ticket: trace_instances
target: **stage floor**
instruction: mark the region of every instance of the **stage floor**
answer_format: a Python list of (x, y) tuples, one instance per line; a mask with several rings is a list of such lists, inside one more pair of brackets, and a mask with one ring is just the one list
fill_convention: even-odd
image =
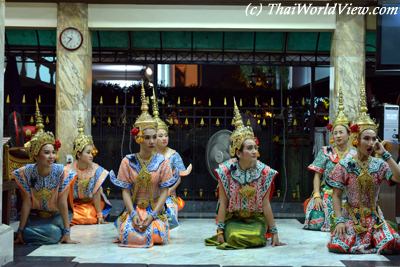
[[(345, 255), (329, 253), (326, 247), (329, 237), (329, 233), (302, 230), (302, 225), (295, 219), (278, 219), (277, 224), (281, 240), (288, 245), (281, 247), (273, 247), (269, 246), (261, 248), (241, 250), (219, 250), (214, 247), (206, 247), (203, 240), (215, 233), (214, 219), (182, 219), (180, 227), (171, 231), (171, 239), (169, 244), (164, 246), (155, 246), (149, 249), (133, 248), (123, 248), (111, 242), (116, 236), (116, 230), (113, 224), (84, 226), (73, 226), (72, 231), (72, 238), (81, 242), (77, 245), (70, 245), (66, 244), (41, 246), (27, 256), (64, 257), (73, 257), (73, 262), (86, 263), (127, 263), (146, 264), (189, 265), (199, 264), (227, 266), (345, 266), (376, 266), (373, 262), (377, 261), (377, 266), (384, 266), (386, 261), (388, 266), (394, 266), (386, 257), (379, 255)], [(369, 265), (358, 265), (357, 261), (369, 262)], [(345, 263), (351, 260), (355, 265)]]

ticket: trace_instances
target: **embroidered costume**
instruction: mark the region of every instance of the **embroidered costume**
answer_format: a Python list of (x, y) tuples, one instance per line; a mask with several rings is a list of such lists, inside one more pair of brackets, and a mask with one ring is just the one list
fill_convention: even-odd
[[(166, 200), (166, 211), (168, 219), (170, 229), (173, 229), (179, 226), (178, 216), (178, 212), (184, 207), (185, 203), (183, 199), (176, 195), (176, 191), (171, 189), (169, 195)], [(191, 170), (191, 166), (190, 164), (187, 170), (185, 166), (182, 159), (178, 152), (166, 146), (166, 152), (163, 154), (165, 158), (169, 160), (172, 171), (178, 184), (181, 178), (190, 174)], [(153, 115), (154, 119), (157, 123), (157, 130), (163, 129), (168, 134), (168, 127), (166, 123), (159, 117), (158, 101), (153, 87)]]
[[(346, 233), (341, 236), (332, 232), (328, 248), (331, 252), (344, 253), (400, 253), (400, 236), (385, 220), (378, 204), (380, 186), (383, 181), (390, 181), (393, 175), (392, 171), (386, 161), (391, 158), (391, 154), (387, 152), (382, 154), (382, 159), (369, 156), (367, 161), (360, 161), (358, 157), (347, 157), (339, 162), (330, 175), (327, 183), (331, 186), (346, 192), (346, 202), (342, 208), (342, 213), (341, 217), (335, 218), (334, 228), (337, 224), (344, 223), (346, 227)], [(377, 126), (367, 113), (366, 98), (364, 83), (362, 81), (361, 90), (360, 113), (355, 123), (351, 128), (354, 133), (354, 140), (358, 142), (357, 138), (361, 136), (362, 132), (366, 130), (371, 130), (377, 133)]]
[[(16, 170), (12, 173), (17, 185), (22, 192), (29, 195), (31, 204), (30, 214), (24, 228), (17, 230), (22, 232), (22, 236), (25, 243), (38, 245), (51, 244), (55, 244), (59, 242), (64, 234), (67, 227), (69, 231), (69, 225), (64, 225), (63, 221), (58, 209), (59, 199), (68, 192), (68, 188), (75, 174), (69, 170), (65, 169), (63, 165), (52, 163), (50, 173), (44, 177), (39, 175), (37, 164), (28, 164)], [(52, 144), (56, 150), (60, 144), (58, 140), (55, 140), (53, 133), (44, 131), (44, 127), (42, 117), (36, 101), (36, 133), (28, 143), (24, 144), (31, 160), (35, 160), (43, 146), (47, 144)]]
[[(265, 164), (257, 160), (255, 166), (246, 170), (241, 170), (238, 159), (232, 158), (222, 163), (221, 163), (215, 172), (219, 185), (223, 187), (223, 191), (227, 199), (226, 213), (224, 222), (218, 222), (217, 235), (205, 240), (206, 245), (213, 245), (220, 249), (239, 249), (264, 246), (266, 245), (266, 232), (267, 228), (263, 211), (263, 201), (271, 187), (278, 172)], [(231, 135), (231, 140), (230, 155), (233, 157), (247, 139), (256, 139), (252, 129), (243, 125), (241, 115), (234, 101), (234, 124), (236, 129)], [(224, 243), (218, 243), (218, 234), (224, 235)], [(278, 233), (276, 227), (271, 225), (274, 233)]]
[[(352, 148), (347, 148), (342, 154), (335, 145), (331, 146), (325, 146), (321, 148), (314, 160), (313, 163), (308, 166), (308, 169), (317, 173), (321, 174), (320, 188), (320, 192), (313, 192), (312, 197), (306, 200), (304, 204), (305, 208), (305, 216), (304, 229), (311, 230), (318, 230), (328, 232), (331, 230), (331, 219), (334, 213), (332, 199), (332, 189), (326, 182), (329, 175), (338, 162), (349, 154), (353, 155), (357, 152)], [(349, 132), (349, 121), (344, 112), (343, 98), (342, 91), (339, 89), (339, 100), (338, 111), (332, 126), (330, 123), (327, 128), (332, 132), (338, 125), (345, 127)], [(320, 198), (322, 202), (322, 210), (317, 209), (315, 208), (316, 198)]]
[[(320, 193), (321, 201), (322, 199), (323, 210), (315, 210), (315, 198), (310, 198), (306, 206), (304, 229), (313, 230), (319, 230), (327, 232), (331, 231), (331, 223), (330, 225), (331, 218), (334, 212), (333, 210), (332, 197), (332, 189), (326, 182), (329, 175), (333, 169), (339, 161), (340, 157), (333, 146), (326, 146), (321, 148), (314, 161), (308, 167), (309, 170), (320, 173), (322, 175)], [(344, 158), (347, 154), (354, 155), (356, 151), (352, 147), (348, 153), (343, 155)]]
[[(118, 240), (120, 246), (129, 247), (151, 247), (155, 244), (164, 244), (168, 243), (169, 237), (169, 227), (167, 218), (164, 209), (159, 211), (158, 215), (154, 210), (162, 189), (167, 188), (176, 183), (176, 179), (172, 174), (169, 161), (162, 155), (156, 153), (152, 155), (148, 162), (140, 158), (139, 153), (128, 155), (121, 162), (117, 177), (112, 170), (109, 177), (113, 183), (123, 189), (129, 189), (131, 193), (131, 197), (133, 205), (133, 210), (129, 213), (126, 211), (122, 213), (116, 221), (116, 225), (118, 229)], [(134, 125), (140, 131), (136, 137), (136, 142), (141, 142), (143, 138), (142, 134), (145, 129), (157, 129), (157, 123), (148, 112), (148, 106), (143, 85), (142, 83), (141, 96), (142, 105), (141, 108), (142, 112), (136, 121)], [(133, 220), (137, 215), (142, 222), (150, 215), (153, 219), (151, 223), (142, 231), (137, 230), (133, 225)]]
[(55, 244), (59, 242), (62, 236), (62, 230), (64, 227), (62, 219), (58, 211), (58, 200), (62, 194), (66, 194), (67, 189), (71, 182), (75, 174), (71, 171), (65, 170), (63, 165), (53, 163), (50, 174), (45, 177), (39, 175), (36, 164), (29, 164), (14, 171), (13, 175), (20, 190), (28, 193), (31, 198), (32, 208), (27, 223), (23, 232), (23, 236), (25, 243), (30, 244), (42, 245), (47, 244)]
[(345, 220), (347, 234), (342, 237), (332, 235), (331, 241), (328, 245), (329, 250), (333, 252), (344, 253), (378, 253), (391, 252), (395, 251), (400, 252), (400, 236), (384, 219), (382, 212), (377, 204), (378, 200), (380, 186), (383, 181), (390, 181), (392, 173), (387, 163), (380, 159), (372, 157), (369, 158), (367, 169), (363, 170), (352, 156), (340, 161), (331, 174), (328, 182), (331, 186), (345, 191), (347, 196), (346, 203), (342, 210), (342, 215)]
[[(74, 170), (76, 174), (71, 185), (69, 196), (69, 201), (73, 211), (73, 215), (71, 223), (72, 225), (83, 224), (94, 224), (98, 223), (98, 218), (106, 218), (109, 214), (112, 206), (103, 191), (102, 186), (108, 176), (109, 172), (97, 164), (92, 162), (87, 169), (83, 170), (79, 169), (77, 160), (75, 162), (67, 167)], [(97, 150), (94, 146), (92, 136), (84, 134), (84, 126), (81, 119), (78, 120), (78, 134), (74, 141), (73, 152), (76, 159), (77, 153), (81, 152), (89, 145), (93, 146), (92, 154), (95, 154)], [(100, 204), (101, 208), (101, 212), (97, 212), (94, 203), (94, 195), (97, 193), (101, 193), (101, 199)]]

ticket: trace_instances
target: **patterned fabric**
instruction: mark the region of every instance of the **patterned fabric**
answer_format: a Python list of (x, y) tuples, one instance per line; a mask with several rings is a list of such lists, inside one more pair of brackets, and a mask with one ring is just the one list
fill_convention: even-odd
[(178, 209), (177, 198), (174, 196), (168, 196), (166, 200), (166, 212), (170, 229), (173, 229), (179, 226), (178, 215)]
[(315, 199), (311, 197), (306, 209), (305, 221), (304, 225), (304, 229), (310, 230), (314, 230), (328, 232), (330, 231), (330, 219), (334, 213), (333, 206), (332, 198), (332, 194), (333, 190), (329, 186), (323, 185), (321, 189), (322, 210), (317, 210), (313, 207), (315, 207)]
[[(152, 158), (147, 168), (152, 175), (153, 193), (154, 197), (158, 197), (159, 193), (159, 189), (166, 185), (172, 185), (176, 182), (176, 178), (172, 174), (171, 169), (169, 165), (169, 161), (165, 159), (163, 155), (159, 154), (155, 154)], [(127, 189), (132, 189), (135, 183), (135, 181), (141, 169), (140, 163), (136, 157), (136, 154), (132, 154), (126, 156), (121, 162), (118, 174), (118, 176), (115, 176), (114, 172), (110, 172), (110, 179), (116, 186)], [(143, 193), (146, 195), (146, 192)], [(137, 197), (140, 199), (140, 196)]]
[(80, 170), (77, 166), (77, 162), (74, 162), (73, 166), (68, 166), (76, 172), (76, 176), (74, 178), (74, 183), (72, 187), (73, 197), (75, 199), (91, 199), (95, 193), (97, 193), (108, 176), (109, 172), (102, 167), (95, 163), (92, 164), (92, 166), (85, 170)]
[(231, 159), (220, 164), (218, 168), (215, 171), (217, 178), (221, 183), (228, 199), (228, 205), (227, 212), (263, 212), (262, 206), (264, 197), (268, 190), (271, 186), (276, 175), (277, 175), (277, 171), (273, 169), (261, 162), (257, 161), (256, 167), (244, 171), (240, 169), (237, 159)]
[(174, 174), (179, 176), (179, 172), (182, 171), (186, 170), (186, 168), (181, 157), (179, 153), (175, 151), (170, 157), (169, 160), (171, 165), (172, 171), (173, 169)]
[[(342, 211), (342, 215), (345, 219), (347, 233), (341, 237), (331, 234), (331, 239), (328, 245), (329, 250), (333, 252), (344, 253), (400, 253), (400, 236), (385, 221), (382, 213), (377, 204), (379, 194), (380, 186), (383, 181), (391, 179), (392, 173), (387, 163), (380, 159), (371, 157), (369, 162), (368, 171), (372, 177), (373, 185), (373, 198), (371, 199), (370, 194), (366, 192), (359, 194), (359, 187), (357, 179), (361, 172), (360, 168), (353, 157), (347, 157), (339, 162), (332, 172), (327, 182), (332, 186), (346, 191), (347, 199), (347, 203)], [(369, 209), (373, 206), (377, 206), (376, 211)], [(364, 214), (364, 220), (361, 219)]]
[[(161, 245), (167, 244), (169, 240), (169, 227), (168, 223), (167, 218), (164, 214), (160, 216), (156, 219), (152, 221), (148, 227), (142, 233), (134, 228), (132, 223), (133, 219), (129, 213), (125, 212), (117, 219), (116, 224), (118, 229), (120, 246), (126, 247), (149, 248), (156, 244)], [(143, 209), (135, 207), (137, 213), (141, 220), (144, 220), (146, 217), (152, 210), (150, 207)]]
[[(117, 220), (116, 225), (118, 229), (120, 246), (129, 247), (150, 247), (156, 244), (164, 244), (168, 243), (169, 235), (169, 227), (167, 217), (164, 210), (159, 216), (150, 224), (144, 232), (137, 231), (132, 224), (133, 217), (125, 211)], [(135, 200), (134, 209), (142, 222), (148, 216), (150, 216), (153, 209), (149, 200), (157, 200), (160, 195), (160, 189), (167, 184), (174, 184), (176, 179), (172, 174), (169, 161), (164, 158), (161, 154), (155, 154), (152, 158), (148, 166), (148, 170), (151, 175), (151, 186), (152, 195), (144, 188), (139, 188)], [(114, 173), (110, 173), (111, 181), (116, 185), (126, 189), (133, 189), (139, 174), (141, 167), (135, 153), (127, 156), (122, 160), (117, 178)], [(148, 203), (146, 208), (140, 207), (136, 204), (146, 199)]]
[(71, 224), (75, 225), (80, 224), (97, 224), (97, 212), (94, 205), (93, 200), (94, 195), (99, 191), (101, 195), (101, 204), (103, 218), (106, 218), (109, 214), (112, 206), (110, 202), (107, 198), (102, 189), (102, 185), (110, 173), (102, 167), (95, 163), (92, 163), (90, 167), (85, 170), (80, 170), (77, 165), (77, 161), (67, 167), (76, 172), (75, 176), (70, 189), (69, 201), (73, 210), (73, 216)]
[(217, 240), (217, 235), (205, 240), (206, 245), (211, 245), (215, 246), (219, 249), (240, 249), (264, 246), (266, 245), (265, 233), (266, 229), (263, 212), (263, 200), (274, 181), (277, 172), (268, 166), (257, 160), (256, 167), (245, 170), (241, 169), (237, 159), (233, 158), (220, 164), (215, 171), (216, 176), (220, 184), (222, 184), (223, 188), (228, 200), (227, 209), (227, 213), (225, 218), (224, 243), (219, 244)]
[[(360, 207), (357, 178), (361, 172), (360, 168), (356, 162), (353, 157), (346, 157), (345, 159), (341, 160), (337, 166), (334, 169), (327, 180), (327, 182), (330, 186), (346, 190), (347, 201), (351, 207)], [(373, 178), (374, 186), (375, 184), (374, 193), (374, 199), (369, 199), (369, 194), (362, 194), (362, 200), (369, 208), (373, 202), (377, 203), (379, 193), (380, 185), (384, 180), (389, 181), (393, 175), (387, 163), (381, 159), (372, 157), (371, 158), (368, 168), (368, 171)]]
[[(176, 197), (176, 193), (174, 189), (174, 192), (171, 192), (171, 195), (167, 197), (166, 204), (166, 211), (168, 218), (170, 229), (173, 229), (179, 226), (178, 217), (178, 201)], [(176, 178), (176, 183), (180, 178), (179, 172), (182, 171), (186, 170), (186, 167), (185, 167), (182, 159), (178, 152), (174, 151), (170, 157), (169, 158), (171, 168), (173, 172), (174, 177)]]
[[(322, 210), (315, 210), (315, 200), (311, 197), (307, 205), (305, 213), (305, 218), (304, 229), (311, 230), (315, 230), (329, 232), (331, 228), (330, 219), (334, 212), (333, 210), (332, 195), (332, 188), (328, 185), (326, 183), (330, 173), (339, 161), (339, 157), (335, 150), (332, 146), (323, 146), (312, 163), (308, 167), (308, 169), (318, 173), (322, 174), (320, 196), (321, 194), (322, 206)], [(350, 149), (348, 154), (344, 157), (355, 155), (356, 151), (355, 149)]]
[(122, 181), (118, 179), (113, 170), (111, 170), (109, 174), (111, 182), (115, 185), (124, 189), (130, 189), (134, 186), (133, 185), (127, 182)]
[[(321, 149), (314, 160), (308, 167), (309, 170), (322, 174), (322, 178), (321, 183), (326, 183), (326, 180), (333, 169), (339, 161), (339, 157), (335, 150), (332, 146), (325, 146), (321, 148)], [(350, 152), (346, 155), (355, 155), (356, 151), (356, 150), (352, 148), (348, 151)]]
[(32, 209), (47, 211), (58, 211), (58, 199), (60, 194), (64, 193), (69, 186), (75, 175), (74, 172), (64, 168), (64, 166), (60, 164), (52, 164), (50, 174), (45, 177), (40, 176), (37, 168), (37, 164), (27, 164), (27, 165), (16, 170), (12, 173), (19, 188), (27, 193), (31, 196)]

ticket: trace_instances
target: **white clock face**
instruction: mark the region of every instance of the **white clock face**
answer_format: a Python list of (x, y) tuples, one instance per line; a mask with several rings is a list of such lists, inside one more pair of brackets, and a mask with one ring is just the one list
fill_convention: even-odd
[(67, 28), (61, 33), (60, 40), (63, 47), (70, 50), (74, 50), (78, 49), (81, 45), (83, 40), (82, 35), (77, 29), (73, 28)]

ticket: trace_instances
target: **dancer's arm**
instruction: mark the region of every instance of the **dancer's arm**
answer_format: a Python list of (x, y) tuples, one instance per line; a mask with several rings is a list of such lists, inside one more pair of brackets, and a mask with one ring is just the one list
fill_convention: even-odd
[(217, 224), (219, 225), (217, 229), (217, 238), (218, 242), (223, 243), (225, 242), (224, 237), (224, 228), (219, 226), (225, 226), (225, 219), (228, 202), (228, 200), (222, 184), (220, 181), (218, 182), (219, 204), (217, 216)]
[(270, 193), (270, 189), (268, 189), (268, 190), (264, 197), (263, 202), (263, 212), (267, 228), (266, 230), (273, 235), (272, 242), (272, 246), (280, 246), (285, 245), (285, 244), (279, 241), (278, 229), (277, 228), (275, 222), (274, 217), (270, 203), (269, 198)]
[(320, 173), (316, 172), (315, 171), (313, 182), (313, 188), (314, 188), (312, 197), (313, 197), (315, 205), (314, 208), (318, 210), (322, 210), (322, 201), (320, 193), (321, 175)]
[(23, 230), (24, 230), (26, 226), (27, 220), (29, 216), (32, 204), (31, 202), (31, 198), (28, 192), (21, 190), (22, 199), (22, 203), (20, 221), (19, 225), (15, 242), (17, 244), (24, 244), (23, 235)]
[(67, 243), (76, 244), (80, 242), (75, 241), (70, 238), (70, 223), (68, 215), (68, 200), (69, 188), (68, 186), (66, 190), (59, 195), (58, 204), (58, 208), (63, 221), (64, 227), (61, 240), (60, 242), (63, 243)]
[(332, 200), (333, 202), (333, 207), (335, 214), (335, 220), (336, 226), (334, 232), (335, 235), (344, 235), (346, 231), (345, 224), (343, 219), (341, 209), (342, 211), (342, 190), (338, 188), (333, 188)]

